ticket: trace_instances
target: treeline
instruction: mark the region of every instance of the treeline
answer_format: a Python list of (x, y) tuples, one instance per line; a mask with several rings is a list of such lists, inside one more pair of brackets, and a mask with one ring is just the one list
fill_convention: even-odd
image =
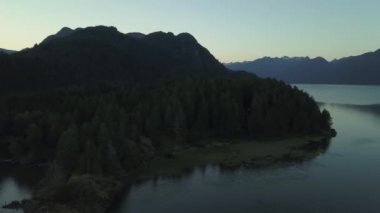
[(284, 83), (273, 80), (264, 80), (251, 76), (200, 78), (194, 77), (181, 80), (163, 82), (148, 86), (105, 86), (94, 88), (76, 87), (36, 93), (11, 94), (2, 97), (0, 103), (0, 141), (3, 158), (12, 158), (26, 162), (52, 160), (67, 174), (78, 173), (110, 174), (140, 168), (157, 154), (164, 153), (176, 146), (200, 146), (212, 139), (244, 138), (244, 139), (320, 133), (331, 128), (331, 118), (327, 111), (321, 112), (313, 99), (305, 93)]

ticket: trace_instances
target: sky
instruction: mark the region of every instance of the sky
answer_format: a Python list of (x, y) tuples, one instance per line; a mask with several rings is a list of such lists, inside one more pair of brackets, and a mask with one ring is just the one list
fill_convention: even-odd
[(49, 35), (55, 33), (65, 26), (73, 28), (100, 25), (115, 26), (122, 32), (136, 32), (149, 33), (157, 31), (172, 32), (176, 34), (183, 32), (190, 32), (204, 46), (222, 62), (242, 61), (251, 60), (265, 56), (279, 57), (286, 56), (308, 56), (313, 57), (322, 56), (329, 60), (376, 50), (380, 48), (380, 0), (0, 0), (0, 48), (20, 50), (40, 42)]

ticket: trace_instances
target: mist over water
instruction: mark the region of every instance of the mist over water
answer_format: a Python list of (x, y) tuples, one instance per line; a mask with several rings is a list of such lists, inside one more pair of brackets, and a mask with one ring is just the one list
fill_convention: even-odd
[(325, 103), (320, 106), (329, 110), (333, 118), (334, 126), (338, 133), (337, 137), (332, 139), (330, 145), (327, 150), (314, 159), (288, 167), (273, 169), (254, 170), (244, 169), (233, 171), (225, 171), (215, 166), (207, 166), (203, 168), (196, 168), (188, 174), (176, 179), (162, 178), (132, 185), (121, 201), (115, 212), (124, 213), (152, 213), (197, 212), (201, 213), (218, 212), (236, 212), (240, 213), (259, 212), (378, 212), (380, 192), (380, 173), (378, 169), (380, 165), (380, 111), (378, 106), (365, 106), (380, 103), (380, 86), (313, 85), (297, 85), (298, 87), (307, 91), (319, 102)]

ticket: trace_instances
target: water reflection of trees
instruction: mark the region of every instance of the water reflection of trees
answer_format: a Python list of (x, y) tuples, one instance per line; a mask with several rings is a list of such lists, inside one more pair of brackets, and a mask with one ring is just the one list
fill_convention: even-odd
[(319, 141), (310, 141), (302, 146), (298, 147), (294, 147), (292, 151), (303, 154), (294, 159), (283, 156), (283, 163), (278, 163), (276, 167), (272, 167), (270, 166), (266, 167), (248, 168), (240, 167), (232, 168), (228, 168), (218, 165), (207, 165), (199, 166), (187, 169), (175, 175), (165, 176), (157, 176), (149, 178), (135, 180), (132, 185), (127, 185), (122, 195), (114, 203), (109, 211), (109, 212), (113, 212), (118, 209), (122, 206), (127, 204), (129, 202), (125, 202), (133, 191), (133, 188), (137, 189), (148, 185), (152, 186), (154, 188), (158, 187), (162, 184), (169, 183), (174, 184), (178, 183), (194, 178), (201, 178), (205, 177), (209, 175), (216, 176), (223, 174), (232, 174), (244, 170), (265, 170), (282, 168), (286, 167), (295, 166), (306, 163), (311, 161), (317, 157), (325, 153), (329, 149), (330, 143), (330, 139)]

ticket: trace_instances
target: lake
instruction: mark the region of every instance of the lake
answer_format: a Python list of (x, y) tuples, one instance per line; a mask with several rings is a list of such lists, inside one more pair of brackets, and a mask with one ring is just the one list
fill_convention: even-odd
[(4, 204), (8, 204), (15, 200), (19, 200), (28, 199), (32, 197), (32, 193), (34, 189), (38, 183), (43, 174), (44, 168), (33, 168), (25, 166), (16, 166), (4, 164), (0, 164), (0, 213), (8, 213), (23, 212), (20, 210), (10, 210), (1, 208)]
[(317, 101), (322, 103), (321, 107), (329, 110), (333, 118), (334, 126), (338, 133), (337, 137), (333, 138), (328, 149), (322, 154), (311, 160), (283, 168), (254, 170), (242, 169), (231, 171), (226, 171), (216, 166), (207, 166), (203, 168), (196, 168), (180, 178), (160, 178), (132, 185), (122, 198), (114, 213), (208, 213), (215, 212), (219, 213), (284, 212), (292, 213), (297, 212), (380, 212), (380, 107), (375, 105), (380, 103), (380, 86), (311, 85), (296, 85), (300, 88), (310, 93)]

